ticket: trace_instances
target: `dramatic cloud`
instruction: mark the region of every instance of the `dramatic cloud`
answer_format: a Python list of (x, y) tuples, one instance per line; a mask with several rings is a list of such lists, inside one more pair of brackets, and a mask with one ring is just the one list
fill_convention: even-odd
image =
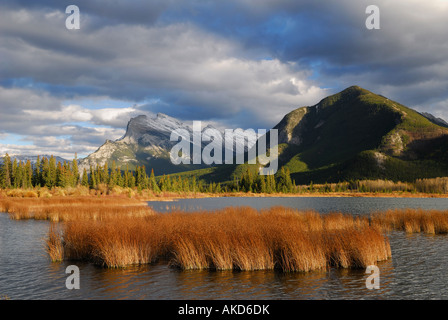
[[(96, 0), (76, 1), (81, 11), (81, 30), (65, 29), (65, 8), (72, 2), (52, 0), (33, 2), (22, 0), (4, 0), (0, 6), (0, 151), (42, 153), (68, 154), (77, 152), (82, 155), (92, 152), (107, 139), (117, 139), (123, 134), (127, 122), (131, 116), (163, 112), (186, 121), (197, 120), (209, 121), (222, 127), (271, 128), (288, 112), (300, 106), (316, 104), (321, 98), (355, 84), (420, 110), (448, 119), (448, 46), (446, 40), (448, 1), (379, 0), (375, 3), (381, 11), (381, 30), (366, 30), (365, 25), (367, 1), (262, 0), (196, 1), (132, 1), (118, 0), (111, 3)], [(111, 108), (104, 101), (116, 101)], [(24, 142), (18, 145), (17, 136)]]

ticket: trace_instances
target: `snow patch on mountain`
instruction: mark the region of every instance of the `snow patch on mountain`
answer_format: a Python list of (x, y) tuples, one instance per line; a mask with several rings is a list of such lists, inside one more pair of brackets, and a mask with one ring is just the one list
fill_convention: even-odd
[[(193, 130), (192, 126), (177, 119), (162, 113), (159, 113), (153, 117), (145, 115), (140, 115), (131, 119), (128, 123), (125, 135), (119, 139), (114, 141), (108, 140), (96, 151), (84, 159), (80, 160), (79, 167), (81, 172), (84, 168), (89, 170), (90, 166), (103, 165), (113, 157), (119, 166), (132, 162), (136, 163), (141, 156), (136, 153), (145, 153), (143, 160), (149, 160), (162, 157), (169, 157), (169, 153), (172, 147), (178, 143), (178, 141), (170, 141), (171, 134), (176, 130), (183, 133), (182, 138), (193, 144)], [(212, 139), (212, 133), (209, 129), (216, 130), (224, 137), (224, 132), (217, 129), (210, 125), (201, 128), (202, 138), (201, 149), (208, 145)], [(234, 150), (240, 150), (241, 146), (247, 152), (247, 144), (243, 147), (240, 139), (236, 139)], [(239, 130), (236, 133), (236, 135), (244, 131)], [(118, 156), (116, 155), (124, 153), (124, 155)]]
[[(16, 158), (17, 162), (23, 161), (21, 162), (25, 163), (29, 160), (32, 165), (34, 165), (37, 161), (38, 156), (26, 155), (9, 155), (10, 158), (12, 162), (13, 162)], [(58, 156), (54, 156), (56, 163), (61, 162), (59, 163), (64, 163), (64, 161), (69, 161), (65, 159)], [(39, 155), (41, 161), (44, 158), (50, 159), (51, 156), (49, 155)], [(3, 157), (4, 155), (0, 157), (0, 164), (2, 164), (4, 160)]]

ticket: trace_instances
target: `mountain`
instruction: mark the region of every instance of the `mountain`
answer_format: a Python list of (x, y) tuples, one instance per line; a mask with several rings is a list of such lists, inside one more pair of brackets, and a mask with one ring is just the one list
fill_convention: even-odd
[(131, 119), (128, 123), (125, 135), (121, 138), (115, 141), (108, 140), (96, 151), (79, 162), (79, 170), (85, 169), (89, 170), (90, 166), (103, 165), (107, 162), (109, 168), (114, 161), (117, 166), (123, 169), (127, 167), (133, 171), (137, 165), (145, 165), (148, 170), (153, 169), (159, 173), (171, 173), (191, 169), (182, 165), (176, 166), (171, 163), (169, 152), (171, 148), (177, 142), (171, 142), (170, 139), (171, 132), (176, 129), (185, 129), (191, 132), (191, 128), (178, 120), (160, 113), (153, 118), (143, 115)]
[[(384, 179), (410, 181), (420, 178), (429, 178), (448, 175), (448, 129), (443, 120), (427, 114), (422, 114), (397, 102), (359, 87), (354, 85), (338, 93), (325, 98), (315, 105), (298, 108), (287, 114), (274, 128), (278, 130), (279, 148), (279, 168), (287, 167), (296, 183), (325, 182), (334, 182), (361, 179)], [(248, 167), (256, 173), (260, 165), (217, 165), (213, 166), (199, 165), (173, 165), (169, 158), (169, 151), (176, 142), (169, 141), (172, 130), (182, 128), (192, 133), (191, 127), (176, 119), (159, 113), (156, 117), (139, 116), (130, 120), (124, 137), (116, 141), (108, 141), (94, 153), (80, 161), (80, 168), (107, 162), (110, 166), (113, 160), (121, 167), (128, 165), (131, 170), (138, 164), (144, 164), (148, 170), (153, 167), (157, 175), (173, 173), (189, 176), (195, 176), (208, 182), (224, 182), (239, 178)]]
[[(17, 159), (17, 162), (23, 161), (21, 162), (26, 163), (29, 159), (31, 163), (31, 164), (35, 164), (38, 156), (22, 155), (10, 155), (11, 162)], [(66, 161), (69, 161), (65, 159), (58, 156), (54, 156), (57, 164), (59, 162), (63, 164), (65, 160)], [(51, 156), (49, 155), (39, 155), (40, 159), (45, 158), (50, 159)], [(0, 164), (4, 163), (3, 162), (3, 156), (1, 156), (0, 159)]]
[[(301, 107), (287, 114), (274, 128), (278, 130), (279, 148), (279, 167), (287, 167), (296, 183), (325, 182), (334, 182), (361, 179), (386, 179), (406, 181), (412, 181), (418, 178), (448, 176), (448, 130), (439, 119), (431, 118), (385, 97), (373, 93), (357, 86), (352, 86), (334, 95), (327, 97), (314, 106)], [(192, 172), (198, 177), (210, 181), (227, 181), (239, 176), (248, 168), (256, 172), (259, 166), (246, 164), (237, 166), (220, 166), (212, 169)]]
[(356, 86), (352, 86), (337, 94), (327, 97), (314, 106), (299, 108), (286, 115), (275, 128), (279, 130), (279, 144), (283, 150), (280, 156), (280, 164), (288, 168), (296, 180), (306, 182), (314, 179), (321, 182), (353, 179), (376, 178), (399, 180), (413, 180), (418, 178), (448, 175), (447, 164), (448, 129), (418, 112), (387, 98)]
[[(85, 169), (89, 170), (90, 166), (103, 165), (107, 162), (110, 168), (113, 162), (119, 167), (123, 169), (127, 166), (130, 170), (134, 170), (137, 165), (144, 165), (149, 172), (152, 168), (157, 175), (167, 174), (208, 167), (210, 167), (204, 164), (198, 165), (183, 165), (185, 164), (176, 165), (172, 164), (170, 158), (170, 149), (179, 142), (177, 141), (170, 141), (170, 136), (173, 131), (177, 129), (185, 129), (189, 134), (189, 138), (185, 136), (193, 145), (192, 136), (193, 130), (191, 126), (176, 119), (162, 113), (158, 113), (155, 117), (150, 117), (145, 115), (141, 115), (131, 119), (128, 123), (126, 132), (124, 136), (116, 141), (107, 140), (99, 149), (87, 157), (79, 161), (79, 170)], [(207, 134), (207, 129), (216, 129), (212, 126), (208, 125), (202, 129), (203, 140), (211, 138)], [(200, 146), (201, 150), (210, 142), (202, 142)]]
[(448, 123), (444, 120), (442, 118), (436, 117), (433, 115), (429, 113), (425, 112), (421, 112), (422, 115), (432, 122), (436, 124), (441, 126), (446, 127), (448, 128)]

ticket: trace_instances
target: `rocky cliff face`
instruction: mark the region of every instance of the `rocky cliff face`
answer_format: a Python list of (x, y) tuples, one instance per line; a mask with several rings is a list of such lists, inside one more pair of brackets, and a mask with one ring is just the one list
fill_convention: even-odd
[[(114, 162), (119, 167), (124, 168), (127, 166), (132, 170), (138, 165), (144, 165), (149, 170), (154, 169), (157, 174), (161, 174), (170, 173), (206, 167), (205, 165), (180, 165), (176, 166), (171, 163), (169, 154), (171, 149), (179, 141), (170, 141), (170, 137), (172, 132), (177, 129), (182, 129), (187, 131), (189, 135), (184, 137), (193, 145), (193, 130), (192, 125), (186, 123), (162, 113), (158, 113), (155, 117), (150, 117), (143, 115), (130, 119), (125, 135), (121, 138), (115, 141), (107, 140), (98, 150), (79, 162), (79, 166), (81, 173), (84, 169), (89, 170), (90, 166), (103, 165), (107, 162), (109, 166)], [(202, 135), (204, 140), (201, 145), (201, 150), (209, 143), (210, 137), (207, 132), (207, 129), (216, 129), (209, 125), (202, 128)]]
[(128, 124), (126, 134), (120, 139), (116, 141), (129, 144), (137, 144), (143, 147), (152, 147), (156, 149), (160, 148), (167, 150), (171, 148), (173, 144), (170, 140), (171, 131), (172, 132), (177, 129), (185, 129), (190, 132), (192, 132), (191, 127), (174, 118), (158, 112), (157, 117), (153, 118), (143, 115), (131, 119)]

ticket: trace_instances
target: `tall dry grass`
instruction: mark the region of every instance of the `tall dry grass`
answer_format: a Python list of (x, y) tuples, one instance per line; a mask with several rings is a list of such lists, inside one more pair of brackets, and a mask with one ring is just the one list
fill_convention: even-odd
[(368, 220), (340, 214), (321, 215), (311, 211), (304, 212), (278, 207), (260, 211), (244, 207), (242, 208), (228, 208), (211, 212), (157, 214), (139, 218), (133, 218), (124, 216), (102, 221), (73, 220), (65, 223), (63, 235), (64, 258), (70, 260), (84, 260), (108, 267), (123, 267), (134, 264), (146, 264), (161, 259), (167, 259), (171, 265), (182, 269), (253, 270), (279, 269), (285, 272), (308, 271), (331, 267), (365, 267), (392, 256), (388, 240), (377, 227), (371, 227)]
[(116, 198), (110, 197), (106, 198), (88, 197), (53, 197), (51, 198), (18, 198), (14, 199), (6, 198), (0, 198), (0, 212), (5, 212), (9, 214), (11, 219), (20, 220), (25, 219), (48, 220), (55, 222), (61, 221), (84, 220), (102, 220), (125, 216), (141, 217), (153, 214), (153, 212), (145, 203), (135, 200), (124, 198)]
[(410, 233), (414, 233), (423, 232), (429, 234), (443, 234), (448, 233), (448, 211), (413, 209), (401, 209), (397, 210), (390, 210), (383, 212), (378, 212), (371, 215), (372, 224), (381, 228), (386, 231), (395, 230), (401, 230)]
[(63, 260), (64, 256), (64, 251), (62, 237), (56, 226), (52, 222), (46, 241), (46, 251), (48, 254), (52, 262), (59, 262)]
[(414, 187), (412, 183), (403, 182), (399, 181), (396, 182), (388, 180), (383, 180), (377, 179), (379, 180), (363, 180), (359, 181), (358, 189), (364, 190), (366, 192), (410, 192), (414, 190)]

